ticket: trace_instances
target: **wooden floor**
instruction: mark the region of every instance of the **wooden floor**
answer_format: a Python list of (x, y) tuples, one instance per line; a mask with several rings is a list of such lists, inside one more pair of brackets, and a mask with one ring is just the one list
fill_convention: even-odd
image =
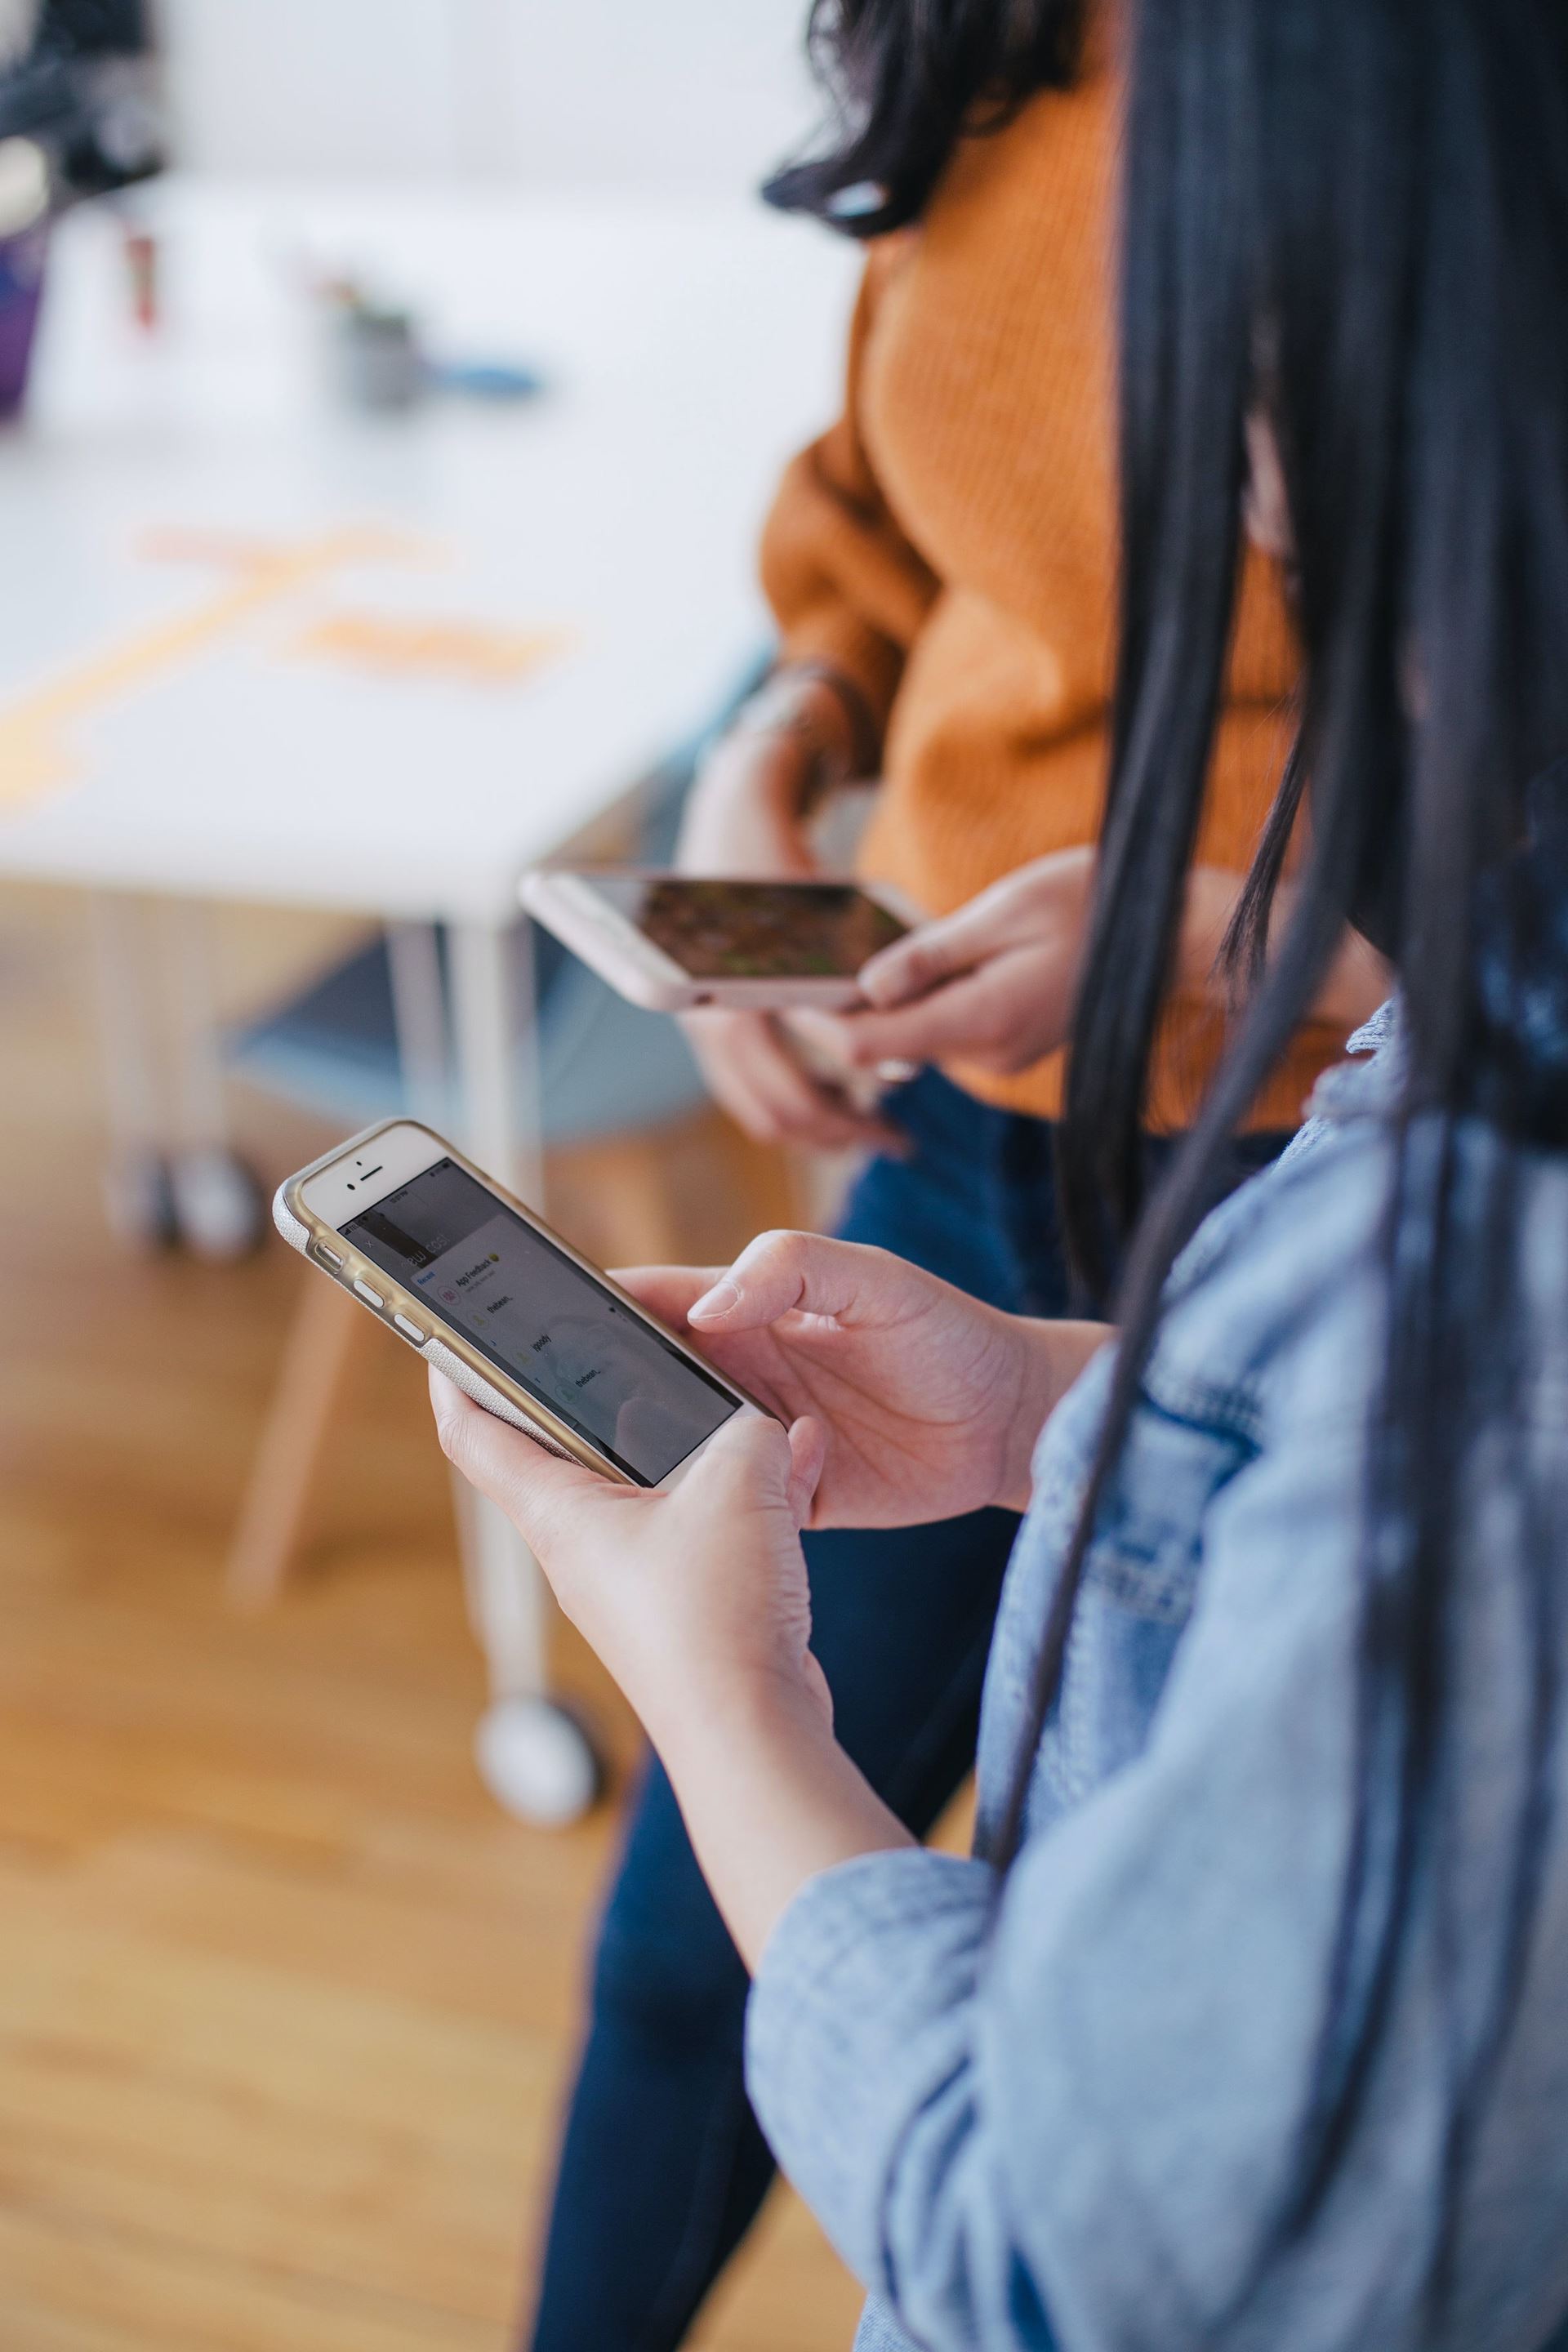
[[(78, 994), (86, 956), (78, 908), (63, 897), (0, 892), (0, 1102), (5, 1105), (0, 1379), (0, 2342), (22, 2352), (500, 2352), (529, 2288), (530, 2243), (577, 2014), (580, 1949), (614, 1832), (608, 1812), (569, 1835), (533, 1834), (500, 1818), (477, 1784), (467, 1753), (482, 1684), (460, 1608), (443, 1470), (428, 1432), (418, 1369), (392, 1346), (368, 1348), (301, 1582), (273, 1615), (242, 1622), (219, 1600), (218, 1564), (300, 1267), (279, 1246), (231, 1271), (129, 1258), (109, 1241), (100, 1218), (93, 1055)], [(710, 2352), (811, 2352), (847, 2345), (858, 2297), (801, 2208), (782, 2195), (693, 2339)], [(710, 1131), (685, 1143), (675, 1191), (696, 1252), (722, 1251), (772, 1210), (755, 1175)], [(554, 1171), (561, 1218), (588, 1247), (614, 1250), (615, 1186), (587, 1161)], [(234, 924), (225, 946), (236, 987), (322, 943), (279, 922)], [(560, 1679), (589, 1704), (623, 1761), (633, 1750), (626, 1722), (589, 1661), (563, 1643)], [(274, 1176), (330, 1138), (283, 1129), (258, 1099), (244, 1108), (247, 1140)]]

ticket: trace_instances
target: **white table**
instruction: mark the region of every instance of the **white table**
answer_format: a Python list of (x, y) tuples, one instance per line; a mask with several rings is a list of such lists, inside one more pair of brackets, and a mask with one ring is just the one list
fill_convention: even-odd
[[(755, 530), (780, 462), (833, 409), (855, 257), (828, 236), (753, 208), (401, 189), (266, 189), (172, 179), (142, 200), (163, 253), (165, 325), (148, 339), (129, 320), (116, 224), (101, 210), (79, 212), (59, 231), (28, 419), (0, 441), (0, 875), (47, 878), (99, 893), (110, 944), (136, 901), (268, 901), (356, 910), (390, 923), (405, 1054), (416, 1078), (441, 1028), (429, 1002), (431, 923), (452, 926), (453, 1028), (474, 1156), (539, 1198), (538, 1108), (513, 1080), (530, 1011), (512, 998), (517, 876), (609, 814), (648, 765), (709, 712), (765, 634), (753, 577)], [(488, 409), (442, 397), (403, 415), (354, 415), (330, 391), (320, 317), (301, 290), (308, 269), (351, 270), (416, 311), (439, 352), (516, 357), (540, 369), (549, 388), (531, 406)], [(549, 636), (553, 649), (526, 680), (489, 685), (416, 666), (389, 676), (320, 652), (321, 634), (427, 622)], [(469, 1537), (500, 1688), (542, 1693), (538, 1601), (498, 1520)], [(198, 1009), (185, 1053), (187, 1127), (216, 1120), (216, 1060)], [(125, 1026), (110, 1119), (137, 1117), (134, 1024)], [(194, 943), (181, 995), (199, 1005)]]

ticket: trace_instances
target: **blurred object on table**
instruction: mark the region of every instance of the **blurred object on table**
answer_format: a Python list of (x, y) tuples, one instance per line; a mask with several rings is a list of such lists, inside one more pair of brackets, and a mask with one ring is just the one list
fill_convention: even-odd
[(504, 404), (532, 399), (544, 389), (543, 380), (534, 370), (505, 360), (475, 358), (436, 363), (435, 375), (440, 388), (459, 396), (484, 402)]
[(138, 327), (144, 332), (155, 331), (160, 320), (160, 246), (150, 229), (134, 219), (127, 219), (123, 230), (122, 249), (125, 262), (127, 292), (132, 314)]
[(416, 311), (368, 288), (354, 273), (333, 271), (310, 282), (326, 330), (328, 382), (338, 399), (352, 411), (384, 413), (410, 409), (428, 394), (438, 392), (494, 404), (531, 400), (543, 389), (543, 379), (533, 368), (496, 354), (469, 354), (443, 359), (427, 348)]
[(411, 408), (427, 390), (427, 370), (416, 320), (411, 311), (374, 299), (353, 278), (332, 278), (319, 289), (326, 337), (329, 380), (335, 395), (350, 409), (376, 413)]

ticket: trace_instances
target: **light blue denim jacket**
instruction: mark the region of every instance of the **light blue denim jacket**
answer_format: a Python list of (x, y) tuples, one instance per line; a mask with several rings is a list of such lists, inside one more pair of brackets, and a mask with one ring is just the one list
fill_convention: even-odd
[[(1443, 1999), (1469, 2000), (1495, 1956), (1502, 1815), (1527, 1689), (1521, 1628), (1496, 1566), (1516, 1538), (1520, 1494), (1500, 1487), (1468, 1579), (1460, 1732), (1468, 1912), (1440, 1934), (1424, 1894), (1353, 2156), (1305, 2242), (1278, 2262), (1253, 2299), (1237, 2297), (1288, 2179), (1325, 1983), (1351, 1817), (1358, 1520), (1369, 1400), (1383, 1356), (1378, 1235), (1391, 1168), (1386, 1111), (1397, 1042), (1380, 1015), (1376, 1059), (1333, 1073), (1286, 1159), (1215, 1212), (1181, 1261), (1121, 1466), (1100, 1515), (1070, 1641), (1061, 1705), (1034, 1765), (1026, 1846), (1001, 1896), (984, 1856), (1020, 1731), (1028, 1675), (1103, 1412), (1110, 1358), (1099, 1359), (1050, 1420), (1037, 1454), (1035, 1498), (1010, 1566), (984, 1699), (976, 1860), (910, 1850), (859, 1858), (809, 1883), (773, 1932), (751, 1997), (747, 2061), (752, 2101), (783, 2166), (870, 2294), (858, 2351), (1231, 2352), (1539, 2352), (1568, 2312), (1568, 1805), (1551, 1832), (1536, 1950), (1463, 2209), (1447, 2322), (1416, 2324), (1436, 2190)], [(1533, 1304), (1525, 1485), (1547, 1489), (1568, 1453), (1568, 1169), (1543, 1159), (1525, 1188)]]

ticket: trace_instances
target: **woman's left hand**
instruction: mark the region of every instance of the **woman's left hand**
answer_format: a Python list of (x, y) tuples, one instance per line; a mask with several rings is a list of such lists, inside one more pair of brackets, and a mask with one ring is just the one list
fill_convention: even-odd
[(853, 1067), (874, 1067), (884, 1063), (926, 1064), (955, 1057), (981, 1069), (1012, 1076), (1064, 1045), (1069, 1030), (1080, 970), (1094, 876), (1094, 848), (1084, 845), (1045, 856), (1006, 876), (952, 913), (922, 925), (868, 961), (858, 977), (868, 1009), (811, 1018), (836, 1053)]
[(767, 1692), (832, 1714), (826, 1684), (809, 1649), (811, 1608), (799, 1531), (808, 1517), (825, 1452), (823, 1432), (814, 1420), (797, 1420), (791, 1429), (758, 1414), (738, 1415), (720, 1432), (682, 1482), (668, 1493), (621, 1486), (576, 1464), (552, 1457), (530, 1438), (472, 1404), (441, 1374), (431, 1372), (430, 1391), (441, 1443), (453, 1465), (512, 1520), (538, 1559), (561, 1606), (609, 1670), (660, 1749), (696, 1708), (721, 1716)]
[(780, 1916), (811, 1877), (857, 1855), (909, 1845), (910, 1836), (836, 1743), (826, 1681), (810, 1650), (809, 1592), (799, 1536), (822, 1461), (821, 1431), (808, 1419), (785, 1428), (761, 1415), (738, 1416), (723, 1428), (679, 1486), (666, 1493), (617, 1486), (579, 1465), (547, 1455), (528, 1437), (479, 1409), (434, 1371), (429, 1384), (443, 1446), (455, 1466), (507, 1514), (533, 1549), (562, 1606), (618, 1682), (666, 1765), (702, 1871), (745, 1962), (753, 1969)]

